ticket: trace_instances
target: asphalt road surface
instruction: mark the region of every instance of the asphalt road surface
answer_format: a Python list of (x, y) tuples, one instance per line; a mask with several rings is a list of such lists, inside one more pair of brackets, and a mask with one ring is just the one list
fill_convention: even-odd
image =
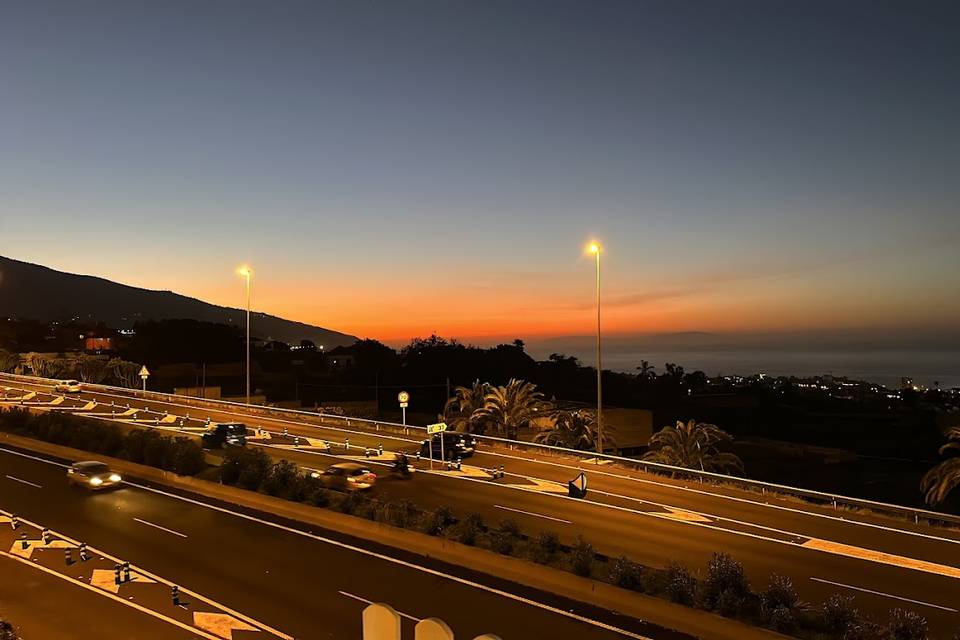
[[(724, 551), (743, 562), (753, 584), (762, 588), (772, 572), (790, 576), (805, 602), (818, 603), (836, 591), (855, 596), (858, 607), (882, 619), (894, 607), (910, 608), (927, 617), (934, 629), (944, 633), (960, 627), (960, 537), (957, 532), (854, 512), (847, 512), (731, 489), (681, 482), (613, 467), (591, 465), (580, 460), (537, 456), (501, 448), (484, 448), (466, 462), (471, 473), (426, 472), (424, 463), (411, 482), (380, 482), (374, 491), (390, 498), (409, 499), (424, 507), (447, 505), (459, 513), (478, 512), (491, 524), (508, 517), (517, 521), (525, 531), (555, 530), (566, 541), (582, 534), (604, 553), (628, 556), (644, 564), (663, 566), (674, 560), (701, 568), (714, 551)], [(418, 450), (418, 437), (372, 433), (360, 425), (314, 424), (298, 420), (246, 415), (243, 409), (227, 412), (188, 406), (179, 401), (137, 400), (130, 392), (85, 392), (61, 402), (63, 406), (84, 407), (90, 400), (126, 406), (151, 408), (133, 417), (146, 424), (172, 414), (199, 428), (206, 421), (240, 420), (276, 434), (265, 443), (271, 452), (316, 469), (383, 444), (385, 452)], [(564, 484), (582, 469), (588, 473), (589, 491), (586, 501), (566, 498)], [(332, 442), (330, 454), (289, 445), (294, 434)], [(56, 397), (45, 384), (28, 385), (10, 380), (9, 385), (37, 390), (36, 402), (51, 402)], [(503, 464), (508, 475), (495, 481), (482, 471)], [(351, 450), (343, 449), (344, 439), (350, 438)]]
[[(660, 634), (635, 621), (519, 588), (503, 594), (470, 582), (470, 573), (437, 563), (417, 562), (377, 548), (363, 548), (323, 532), (310, 534), (260, 516), (208, 507), (204, 503), (129, 484), (113, 490), (93, 494), (67, 485), (64, 467), (0, 450), (0, 507), (102, 549), (255, 618), (297, 638), (339, 638), (353, 640), (360, 636), (361, 610), (371, 601), (388, 603), (403, 614), (410, 635), (416, 619), (435, 616), (444, 619), (462, 638), (493, 632), (506, 640), (541, 637), (546, 628), (558, 638), (602, 639), (651, 637), (678, 638), (678, 634)], [(618, 622), (627, 629), (618, 632)]]

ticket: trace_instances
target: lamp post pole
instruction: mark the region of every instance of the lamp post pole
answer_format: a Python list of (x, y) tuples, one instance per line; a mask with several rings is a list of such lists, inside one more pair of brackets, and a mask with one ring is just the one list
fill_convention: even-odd
[(596, 348), (597, 374), (597, 454), (603, 454), (603, 427), (602, 404), (602, 362), (601, 339), (601, 256), (602, 248), (598, 242), (592, 242), (589, 246), (589, 252), (595, 256), (596, 274), (596, 301), (597, 323)]
[(251, 284), (252, 270), (248, 267), (244, 266), (239, 269), (238, 273), (245, 278), (246, 286), (246, 342), (245, 346), (246, 364), (246, 374), (245, 372), (246, 382), (245, 386), (246, 394), (246, 404), (250, 405), (251, 391), (251, 375), (250, 364), (251, 364), (250, 353), (250, 318), (251, 296)]

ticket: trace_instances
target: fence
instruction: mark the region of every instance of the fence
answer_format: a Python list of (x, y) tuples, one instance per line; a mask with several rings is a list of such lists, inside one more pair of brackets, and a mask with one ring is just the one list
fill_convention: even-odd
[[(691, 479), (704, 483), (720, 484), (758, 493), (793, 497), (815, 505), (829, 506), (835, 509), (862, 509), (919, 523), (923, 522), (935, 526), (960, 527), (960, 517), (933, 511), (874, 501), (716, 473), (668, 465), (608, 454), (599, 454), (530, 442), (476, 435), (477, 440), (493, 447), (545, 456), (576, 458), (578, 467), (585, 468), (603, 462), (605, 466), (639, 471), (652, 474)], [(177, 403), (227, 412), (240, 411), (249, 414), (293, 420), (333, 429), (338, 424), (343, 428), (357, 428), (398, 435), (426, 437), (425, 427), (299, 410), (245, 404), (222, 400), (204, 399), (102, 385), (84, 384), (86, 388), (148, 400)], [(54, 384), (57, 380), (3, 373), (0, 376), (35, 384), (39, 382)]]

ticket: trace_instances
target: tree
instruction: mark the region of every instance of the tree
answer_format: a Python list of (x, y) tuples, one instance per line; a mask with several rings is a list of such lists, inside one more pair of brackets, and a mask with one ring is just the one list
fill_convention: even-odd
[(51, 369), (51, 360), (46, 356), (42, 354), (34, 352), (30, 352), (24, 356), (24, 359), (30, 368), (33, 375), (40, 377), (49, 377)]
[(687, 422), (678, 421), (675, 427), (667, 426), (652, 436), (649, 444), (650, 450), (644, 456), (644, 460), (668, 465), (713, 472), (743, 473), (743, 463), (735, 454), (719, 451), (718, 444), (733, 442), (731, 436), (713, 424), (700, 423), (692, 419)]
[(106, 364), (107, 368), (120, 385), (127, 388), (135, 388), (139, 386), (138, 376), (140, 367), (137, 363), (126, 361), (119, 358), (113, 358)]
[[(534, 436), (533, 441), (545, 445), (581, 450), (596, 450), (597, 444), (597, 433), (596, 414), (590, 411), (582, 410), (575, 411), (558, 411), (553, 414), (555, 422), (552, 428), (538, 433)], [(604, 431), (604, 443), (616, 448), (616, 437), (607, 426)]]
[(645, 380), (650, 379), (656, 377), (655, 370), (655, 366), (646, 360), (641, 360), (641, 364), (636, 369), (640, 372), (637, 377), (641, 380)]
[(107, 363), (101, 358), (89, 356), (83, 356), (79, 361), (78, 371), (81, 381), (95, 384), (99, 384), (103, 382), (108, 374)]
[(0, 372), (13, 372), (20, 363), (21, 359), (19, 354), (0, 349)]
[[(960, 485), (960, 456), (954, 456), (945, 460), (925, 474), (921, 482), (921, 490), (925, 495), (925, 500), (929, 505), (934, 506), (943, 503), (951, 491)], [(949, 441), (938, 450), (943, 456), (952, 451), (960, 452), (960, 426), (950, 427), (944, 434)]]
[(506, 386), (492, 387), (486, 395), (483, 407), (474, 414), (479, 418), (486, 419), (495, 425), (499, 434), (508, 438), (516, 438), (520, 430), (528, 425), (530, 421), (550, 409), (550, 405), (546, 402), (542, 393), (536, 390), (535, 384), (511, 378)]
[(443, 415), (446, 422), (457, 431), (468, 432), (480, 434), (484, 433), (489, 422), (481, 413), (485, 405), (487, 396), (491, 390), (491, 384), (477, 380), (469, 387), (458, 386), (454, 390), (454, 396), (448, 399), (445, 405)]

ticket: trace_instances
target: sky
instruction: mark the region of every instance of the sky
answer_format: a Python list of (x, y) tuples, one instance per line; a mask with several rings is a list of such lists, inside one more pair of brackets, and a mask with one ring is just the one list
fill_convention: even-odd
[(957, 2), (617, 1), (423, 0), (112, 2), (4, 1), (0, 32), (0, 255), (242, 307), (243, 281), (234, 271), (242, 262), (252, 265), (255, 309), (389, 343), (435, 333), (475, 342), (590, 334), (594, 329), (594, 263), (582, 250), (591, 237), (602, 242), (604, 330), (614, 336), (663, 332), (819, 332), (832, 330), (956, 334), (960, 311), (960, 14)]

